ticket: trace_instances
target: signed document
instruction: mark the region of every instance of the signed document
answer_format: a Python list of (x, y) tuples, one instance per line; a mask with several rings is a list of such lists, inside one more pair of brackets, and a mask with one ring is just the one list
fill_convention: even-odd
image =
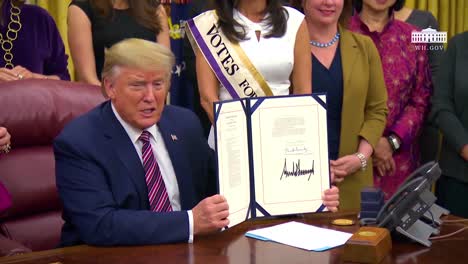
[(325, 210), (321, 198), (323, 191), (330, 188), (326, 111), (325, 96), (317, 95), (306, 95), (302, 96), (271, 97), (244, 99), (215, 103), (215, 128), (218, 163), (219, 189), (221, 194), (226, 197), (230, 206), (230, 221), (232, 226), (252, 217), (282, 215), (300, 213), (316, 212)]

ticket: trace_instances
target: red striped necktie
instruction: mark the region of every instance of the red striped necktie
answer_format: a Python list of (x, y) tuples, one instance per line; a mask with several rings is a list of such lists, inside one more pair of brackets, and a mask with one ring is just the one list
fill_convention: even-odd
[(143, 131), (139, 139), (143, 144), (142, 151), (142, 155), (143, 165), (145, 172), (145, 177), (148, 190), (148, 195), (150, 207), (151, 211), (158, 212), (168, 212), (172, 211), (172, 207), (169, 200), (167, 191), (162, 176), (160, 169), (153, 153), (150, 141), (150, 133), (147, 131)]

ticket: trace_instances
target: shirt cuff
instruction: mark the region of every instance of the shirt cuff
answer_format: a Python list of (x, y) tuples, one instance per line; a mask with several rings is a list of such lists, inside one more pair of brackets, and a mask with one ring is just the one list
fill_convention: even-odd
[(189, 221), (189, 238), (188, 243), (193, 243), (194, 235), (193, 236), (194, 231), (193, 216), (192, 210), (188, 210), (187, 212)]

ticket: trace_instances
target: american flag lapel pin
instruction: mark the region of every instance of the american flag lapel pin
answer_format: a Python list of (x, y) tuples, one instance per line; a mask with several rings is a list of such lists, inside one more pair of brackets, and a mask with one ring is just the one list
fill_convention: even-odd
[(172, 141), (177, 141), (178, 139), (176, 135), (175, 134), (171, 134), (171, 137)]

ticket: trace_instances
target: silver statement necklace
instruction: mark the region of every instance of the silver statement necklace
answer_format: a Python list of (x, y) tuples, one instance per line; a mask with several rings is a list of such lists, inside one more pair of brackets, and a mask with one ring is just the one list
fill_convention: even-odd
[(337, 32), (331, 41), (327, 42), (328, 43), (323, 43), (311, 40), (309, 43), (314, 46), (317, 47), (322, 48), (326, 48), (331, 46), (338, 41), (340, 37), (340, 33), (338, 32)]

